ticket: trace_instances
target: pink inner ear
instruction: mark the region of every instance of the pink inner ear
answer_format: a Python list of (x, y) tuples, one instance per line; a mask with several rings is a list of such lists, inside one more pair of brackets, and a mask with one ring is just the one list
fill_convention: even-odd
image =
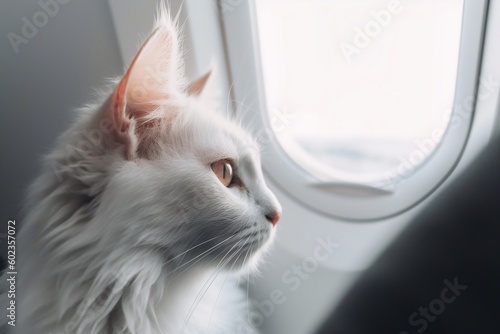
[[(177, 34), (172, 23), (168, 21), (159, 25), (145, 42), (133, 60), (129, 68), (112, 95), (111, 113), (117, 129), (116, 137), (118, 141), (128, 146), (127, 151), (132, 152), (135, 148), (129, 147), (133, 143), (152, 134), (140, 133), (151, 127), (161, 119), (165, 120), (171, 118), (166, 114), (155, 114), (159, 109), (167, 113), (165, 106), (173, 96), (177, 96), (182, 89), (182, 76), (178, 73), (179, 55)], [(135, 133), (130, 132), (131, 118), (135, 121)], [(138, 138), (130, 138), (137, 135)]]
[(173, 41), (175, 32), (169, 32), (159, 27), (151, 36), (147, 41), (134, 60), (127, 74), (129, 74), (127, 92), (129, 103), (136, 104), (141, 104), (146, 103), (167, 97), (171, 91), (176, 89), (177, 52), (175, 42)]
[[(126, 113), (132, 111), (127, 109), (134, 105), (144, 103), (151, 100), (151, 94), (155, 95), (156, 100), (159, 94), (151, 90), (146, 89), (150, 79), (145, 73), (153, 66), (153, 57), (151, 53), (159, 51), (155, 49), (154, 41), (159, 29), (158, 28), (150, 35), (132, 61), (127, 71), (119, 83), (113, 95), (113, 116), (118, 128), (123, 130), (125, 128), (124, 124), (127, 117)], [(156, 74), (153, 78), (160, 78)]]
[(205, 87), (206, 84), (211, 75), (212, 71), (211, 70), (190, 84), (187, 91), (189, 95), (198, 96), (199, 96)]
[(126, 96), (128, 104), (133, 106), (146, 104), (167, 98), (178, 90), (179, 79), (177, 71), (179, 60), (177, 35), (173, 28), (169, 26), (159, 26), (147, 40), (134, 59), (126, 75)]

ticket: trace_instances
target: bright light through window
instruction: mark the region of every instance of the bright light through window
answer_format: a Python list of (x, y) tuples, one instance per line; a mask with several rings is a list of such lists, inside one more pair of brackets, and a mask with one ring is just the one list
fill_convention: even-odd
[(434, 152), (447, 129), (454, 98), (458, 61), (463, 4), (462, 0), (255, 0), (267, 106), (270, 122), (283, 149), (299, 164), (321, 180), (379, 184), (384, 183), (392, 171), (407, 173), (424, 163)]

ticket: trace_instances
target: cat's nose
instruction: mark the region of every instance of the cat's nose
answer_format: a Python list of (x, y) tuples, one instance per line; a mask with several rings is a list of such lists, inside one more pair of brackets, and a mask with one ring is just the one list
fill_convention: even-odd
[(277, 224), (280, 218), (281, 214), (279, 211), (275, 210), (273, 210), (273, 211), (265, 215), (266, 219), (274, 226)]

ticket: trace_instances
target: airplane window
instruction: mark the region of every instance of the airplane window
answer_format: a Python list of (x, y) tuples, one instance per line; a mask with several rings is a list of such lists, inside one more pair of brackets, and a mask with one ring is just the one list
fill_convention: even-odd
[(325, 180), (338, 180), (363, 184), (384, 184), (393, 170), (408, 173), (415, 170), (430, 158), (446, 132), (454, 102), (462, 21), (463, 0), (435, 0), (429, 1), (399, 0), (311, 0), (255, 0), (256, 15), (268, 121), (282, 148), (296, 163), (318, 178)]

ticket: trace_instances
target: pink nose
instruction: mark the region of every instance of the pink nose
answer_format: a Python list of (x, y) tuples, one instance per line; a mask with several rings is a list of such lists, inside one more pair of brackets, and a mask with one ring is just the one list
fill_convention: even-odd
[(276, 211), (274, 211), (271, 213), (266, 215), (266, 219), (274, 226), (278, 223), (279, 220), (281, 215), (280, 212)]

